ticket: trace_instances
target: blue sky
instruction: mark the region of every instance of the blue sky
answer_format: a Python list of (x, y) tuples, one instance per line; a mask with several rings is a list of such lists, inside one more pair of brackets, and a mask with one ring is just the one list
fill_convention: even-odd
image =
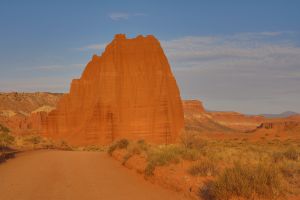
[(159, 39), (168, 57), (181, 90), (182, 97), (202, 100), (207, 108), (213, 110), (233, 110), (245, 113), (276, 113), (288, 110), (300, 112), (300, 1), (286, 0), (243, 1), (235, 0), (220, 1), (182, 0), (121, 1), (64, 0), (34, 1), (0, 0), (0, 91), (41, 91), (64, 92), (68, 91), (71, 79), (79, 77), (86, 64), (94, 54), (101, 54), (105, 45), (110, 42), (116, 33), (126, 33), (130, 38), (140, 34), (153, 34)]

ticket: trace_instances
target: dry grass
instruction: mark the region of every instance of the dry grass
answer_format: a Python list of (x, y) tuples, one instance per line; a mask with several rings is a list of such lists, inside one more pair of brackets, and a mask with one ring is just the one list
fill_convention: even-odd
[[(176, 164), (184, 162), (191, 165), (186, 169), (187, 176), (195, 177), (200, 176), (205, 177), (209, 177), (210, 183), (199, 188), (202, 192), (201, 194), (204, 199), (229, 199), (233, 197), (239, 197), (247, 199), (255, 197), (271, 199), (270, 198), (282, 197), (289, 194), (300, 194), (300, 162), (299, 158), (300, 148), (300, 142), (291, 140), (285, 141), (274, 140), (270, 141), (264, 140), (257, 142), (251, 142), (247, 140), (237, 138), (232, 140), (204, 140), (193, 134), (181, 137), (182, 144), (162, 145), (150, 145), (143, 142), (130, 142), (125, 148), (127, 152), (123, 159), (123, 165), (135, 154), (145, 157), (147, 161), (144, 172), (146, 176), (153, 176), (157, 166), (166, 166), (170, 164)], [(115, 150), (119, 148), (119, 142), (115, 142), (112, 149)]]
[(117, 141), (111, 145), (109, 146), (108, 151), (108, 152), (111, 156), (113, 152), (117, 149), (123, 149), (127, 148), (128, 144), (129, 146), (129, 141), (126, 139), (122, 139), (118, 141)]
[(206, 190), (202, 191), (205, 194), (203, 194), (206, 198), (219, 200), (230, 199), (233, 197), (243, 197), (247, 199), (251, 199), (254, 197), (261, 197), (270, 199), (275, 198), (279, 196), (283, 193), (284, 189), (283, 184), (283, 180), (277, 168), (264, 163), (265, 164), (261, 164), (252, 166), (248, 165), (235, 164), (234, 167), (225, 169), (223, 173), (219, 176), (206, 187)]
[(218, 172), (218, 168), (217, 163), (211, 160), (207, 159), (201, 159), (202, 160), (198, 160), (196, 163), (192, 164), (188, 170), (188, 173), (192, 175), (193, 176), (213, 176), (217, 174)]

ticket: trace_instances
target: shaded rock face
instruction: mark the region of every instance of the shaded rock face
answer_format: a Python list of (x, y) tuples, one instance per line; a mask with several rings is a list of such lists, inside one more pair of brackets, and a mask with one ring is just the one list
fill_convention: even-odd
[(50, 112), (44, 124), (44, 134), (55, 139), (63, 139), (72, 144), (78, 145), (97, 144), (107, 144), (117, 139), (126, 138), (135, 140), (142, 139), (152, 143), (173, 143), (177, 138), (184, 125), (182, 103), (176, 81), (172, 73), (167, 59), (157, 39), (152, 36), (139, 36), (133, 39), (126, 39), (126, 35), (120, 34), (115, 36), (114, 40), (107, 46), (104, 52), (101, 56), (94, 55), (91, 61), (89, 62), (80, 79), (73, 79), (69, 95), (65, 94), (59, 102), (56, 110)]

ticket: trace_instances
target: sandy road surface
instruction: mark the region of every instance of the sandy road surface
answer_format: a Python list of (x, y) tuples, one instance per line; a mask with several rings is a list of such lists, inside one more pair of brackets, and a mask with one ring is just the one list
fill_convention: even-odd
[(160, 200), (176, 200), (184, 198), (173, 192), (152, 184), (144, 180), (134, 172), (124, 168), (119, 163), (110, 158), (104, 153), (93, 152), (59, 151), (38, 151), (20, 154), (16, 158), (8, 160), (7, 162), (0, 164), (0, 200), (80, 200), (109, 200), (113, 199), (120, 200), (136, 200)]

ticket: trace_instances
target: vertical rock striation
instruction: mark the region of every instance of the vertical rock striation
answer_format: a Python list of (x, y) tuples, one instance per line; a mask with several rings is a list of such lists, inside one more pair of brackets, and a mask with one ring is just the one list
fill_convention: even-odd
[(124, 34), (117, 34), (114, 39), (106, 48), (104, 52), (101, 56), (94, 55), (92, 59), (87, 65), (80, 79), (73, 79), (69, 94), (65, 94), (59, 102), (56, 110), (50, 112), (43, 126), (43, 131), (45, 135), (56, 139), (63, 139), (72, 144), (78, 145), (97, 144), (107, 144), (117, 139), (126, 138), (135, 140), (142, 139), (152, 143), (174, 143), (184, 125), (182, 105), (179, 91), (174, 77), (172, 73), (167, 59), (158, 41), (155, 37), (150, 35), (145, 37), (141, 36), (128, 40)]

